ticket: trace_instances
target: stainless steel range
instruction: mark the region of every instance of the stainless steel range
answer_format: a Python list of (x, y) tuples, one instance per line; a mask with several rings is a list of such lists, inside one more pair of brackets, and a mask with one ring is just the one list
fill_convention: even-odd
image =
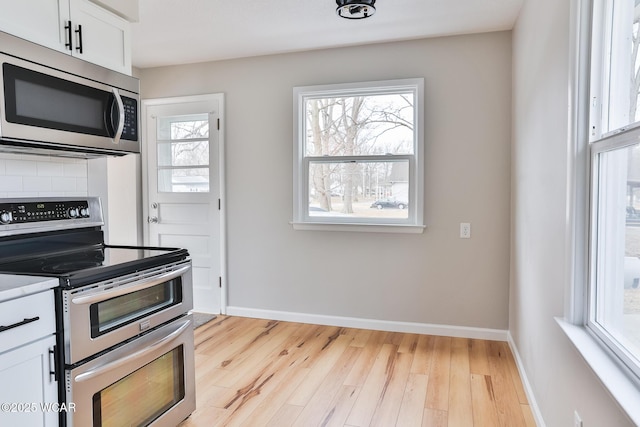
[(194, 354), (193, 349), (193, 322), (189, 311), (193, 305), (191, 262), (187, 250), (175, 248), (117, 246), (105, 244), (102, 231), (103, 221), (101, 205), (98, 198), (43, 198), (39, 199), (0, 199), (0, 272), (58, 278), (59, 286), (55, 290), (57, 334), (56, 365), (60, 403), (73, 407), (74, 411), (61, 412), (60, 426), (175, 426), (195, 410)]

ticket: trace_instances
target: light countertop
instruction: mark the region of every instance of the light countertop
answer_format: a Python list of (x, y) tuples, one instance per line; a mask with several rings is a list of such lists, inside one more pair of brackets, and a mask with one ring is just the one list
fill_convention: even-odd
[(59, 282), (57, 278), (4, 274), (0, 274), (0, 302), (13, 299), (53, 288), (59, 285)]

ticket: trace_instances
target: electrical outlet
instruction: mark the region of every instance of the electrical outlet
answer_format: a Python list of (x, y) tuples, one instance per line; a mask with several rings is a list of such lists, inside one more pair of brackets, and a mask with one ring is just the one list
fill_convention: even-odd
[(471, 238), (471, 224), (469, 223), (460, 223), (460, 238)]
[(574, 427), (583, 427), (583, 423), (581, 418), (579, 414), (576, 409), (576, 411), (574, 411)]

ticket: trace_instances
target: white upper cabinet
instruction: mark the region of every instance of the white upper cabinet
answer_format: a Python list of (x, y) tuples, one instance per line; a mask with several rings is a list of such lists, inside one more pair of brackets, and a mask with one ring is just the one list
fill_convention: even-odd
[(70, 20), (72, 24), (73, 48), (73, 55), (102, 66), (131, 75), (131, 34), (129, 22), (87, 0), (70, 0)]
[(129, 22), (87, 0), (0, 0), (0, 30), (99, 65), (127, 74), (131, 75), (131, 31)]
[(64, 23), (69, 20), (69, 0), (27, 0), (23, 1), (5, 0), (0, 0), (0, 30), (56, 50), (65, 51), (65, 40)]

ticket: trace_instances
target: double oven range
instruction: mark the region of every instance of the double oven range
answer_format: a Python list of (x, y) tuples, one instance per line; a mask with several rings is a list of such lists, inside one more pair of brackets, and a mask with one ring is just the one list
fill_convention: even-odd
[(60, 412), (60, 425), (77, 427), (122, 426), (175, 426), (195, 410), (193, 321), (189, 311), (193, 305), (191, 261), (185, 249), (106, 245), (104, 241), (102, 208), (98, 198), (84, 198), (0, 199), (0, 272), (59, 278), (59, 285), (55, 290), (57, 343), (55, 351), (55, 376), (58, 382), (60, 403), (70, 410)]

